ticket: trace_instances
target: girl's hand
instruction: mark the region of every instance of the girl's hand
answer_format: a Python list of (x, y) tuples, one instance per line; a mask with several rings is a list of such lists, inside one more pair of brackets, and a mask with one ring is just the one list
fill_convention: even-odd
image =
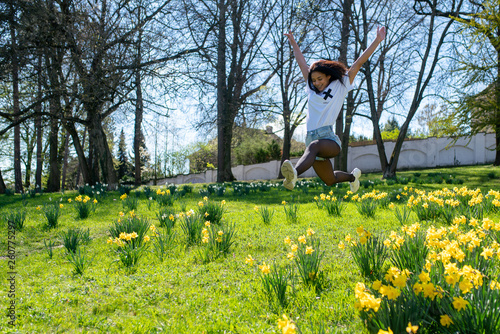
[(294, 41), (294, 37), (292, 32), (290, 29), (289, 33), (284, 33), (285, 36), (287, 36), (290, 42)]
[(385, 39), (386, 33), (386, 28), (384, 27), (377, 27), (377, 40), (380, 42)]

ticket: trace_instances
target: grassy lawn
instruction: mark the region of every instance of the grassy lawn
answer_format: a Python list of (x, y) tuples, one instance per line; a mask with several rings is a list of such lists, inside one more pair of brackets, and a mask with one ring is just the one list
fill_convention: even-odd
[[(356, 299), (354, 293), (356, 282), (365, 281), (349, 253), (337, 247), (347, 234), (356, 235), (356, 229), (361, 225), (370, 232), (387, 236), (392, 230), (401, 231), (401, 226), (392, 209), (379, 207), (372, 219), (361, 215), (353, 201), (347, 201), (341, 217), (328, 215), (327, 211), (318, 207), (314, 198), (331, 191), (314, 180), (287, 192), (276, 180), (267, 192), (257, 188), (238, 192), (228, 183), (224, 194), (210, 193), (206, 202), (218, 204), (225, 200), (224, 224), (235, 224), (234, 242), (226, 255), (204, 264), (201, 257), (206, 246), (202, 243), (188, 245), (179, 218), (173, 229), (175, 236), (173, 246), (161, 262), (155, 254), (152, 240), (135, 267), (128, 271), (120, 261), (116, 244), (109, 244), (110, 229), (123, 211), (127, 217), (129, 210), (123, 206), (119, 191), (99, 195), (95, 212), (85, 219), (78, 219), (74, 199), (80, 194), (76, 191), (27, 197), (0, 195), (0, 217), (26, 209), (27, 217), (23, 228), (15, 234), (15, 265), (4, 256), (0, 279), (4, 285), (0, 292), (5, 315), (10, 304), (8, 280), (15, 271), (15, 310), (17, 318), (15, 327), (7, 325), (10, 318), (4, 315), (0, 323), (0, 332), (45, 333), (73, 332), (108, 333), (278, 333), (277, 323), (284, 313), (294, 320), (304, 333), (368, 333), (354, 306)], [(397, 172), (399, 180), (395, 183), (383, 181), (378, 173), (363, 175), (359, 195), (376, 190), (394, 195), (404, 192), (405, 186), (429, 191), (457, 187), (480, 188), (485, 196), (490, 189), (500, 190), (500, 169), (491, 165)], [(314, 237), (321, 241), (321, 250), (324, 254), (320, 268), (322, 273), (321, 290), (303, 286), (295, 268), (287, 292), (287, 303), (285, 307), (270, 303), (262, 285), (260, 265), (283, 266), (294, 263), (286, 258), (290, 248), (283, 242), (286, 237), (297, 241), (309, 228), (315, 231)], [(62, 234), (72, 228), (89, 229), (92, 241), (79, 247), (90, 263), (81, 275), (75, 274), (62, 241)], [(191, 192), (177, 199), (171, 207), (175, 213), (197, 210), (209, 188), (205, 185), (195, 185)], [(157, 215), (161, 207), (142, 192), (138, 198), (137, 216), (147, 219), (161, 231)], [(50, 202), (62, 202), (61, 214), (56, 228), (48, 230), (43, 210), (36, 209)], [(255, 207), (275, 210), (269, 225), (263, 222)], [(8, 224), (2, 219), (3, 237), (0, 242), (4, 255), (8, 248)], [(285, 214), (285, 207), (291, 208), (290, 204), (297, 204), (297, 220), (293, 223)], [(341, 197), (350, 189), (346, 186), (334, 189)], [(47, 242), (54, 242), (52, 259), (48, 255)], [(425, 226), (442, 226), (441, 222), (420, 222)], [(248, 254), (256, 260), (253, 266), (245, 264)], [(490, 218), (498, 223), (500, 216), (498, 209)], [(401, 201), (395, 205), (401, 209), (406, 203)], [(410, 224), (418, 220), (413, 213)], [(133, 189), (129, 197), (136, 197)]]

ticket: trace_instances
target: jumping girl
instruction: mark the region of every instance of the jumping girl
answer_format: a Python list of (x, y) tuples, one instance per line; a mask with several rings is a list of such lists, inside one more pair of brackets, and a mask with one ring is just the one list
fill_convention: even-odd
[(294, 188), (298, 175), (302, 174), (312, 166), (317, 174), (328, 186), (342, 182), (350, 182), (350, 188), (353, 193), (359, 189), (361, 172), (357, 167), (350, 173), (339, 171), (334, 171), (329, 159), (337, 156), (341, 151), (341, 140), (333, 131), (333, 126), (342, 107), (345, 96), (353, 87), (353, 81), (362, 65), (366, 62), (386, 35), (385, 27), (377, 28), (377, 37), (348, 70), (341, 62), (326, 60), (320, 60), (315, 62), (309, 67), (291, 31), (286, 35), (293, 49), (295, 58), (306, 82), (306, 92), (308, 96), (308, 107), (306, 121), (307, 128), (306, 143), (306, 150), (294, 168), (289, 160), (284, 161), (280, 169), (285, 179), (283, 183), (284, 187), (290, 190)]

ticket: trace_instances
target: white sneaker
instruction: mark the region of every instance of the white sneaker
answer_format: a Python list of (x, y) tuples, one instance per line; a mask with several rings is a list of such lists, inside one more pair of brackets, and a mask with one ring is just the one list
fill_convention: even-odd
[(281, 172), (285, 179), (283, 182), (283, 185), (286, 189), (291, 190), (293, 189), (297, 180), (297, 172), (290, 161), (289, 160), (285, 160), (282, 165), (281, 168)]
[(356, 193), (358, 190), (360, 186), (360, 182), (359, 179), (361, 175), (361, 170), (357, 168), (355, 168), (351, 173), (355, 178), (355, 180), (351, 182), (350, 183), (350, 189), (352, 193)]

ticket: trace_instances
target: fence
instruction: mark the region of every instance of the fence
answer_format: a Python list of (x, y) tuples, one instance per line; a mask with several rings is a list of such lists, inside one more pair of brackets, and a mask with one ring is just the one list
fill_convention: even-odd
[[(470, 138), (461, 138), (451, 147), (452, 139), (448, 138), (434, 138), (408, 140), (403, 143), (398, 162), (398, 169), (413, 169), (452, 166), (483, 164), (493, 163), (495, 159), (495, 133), (482, 133)], [(378, 152), (376, 144), (361, 146), (350, 146), (348, 153), (348, 172), (356, 166), (364, 172), (376, 172), (381, 171)], [(239, 180), (268, 180), (277, 178), (280, 166), (280, 161), (272, 161), (265, 163), (250, 165), (240, 165), (232, 168), (233, 175)], [(216, 182), (217, 170), (209, 170), (203, 173), (184, 175), (158, 180), (157, 184), (172, 183), (176, 184), (195, 183), (207, 183)], [(385, 142), (385, 149), (389, 160), (396, 142)], [(301, 175), (301, 177), (313, 177), (317, 176), (312, 168)], [(299, 158), (292, 158), (291, 161), (295, 164)]]

